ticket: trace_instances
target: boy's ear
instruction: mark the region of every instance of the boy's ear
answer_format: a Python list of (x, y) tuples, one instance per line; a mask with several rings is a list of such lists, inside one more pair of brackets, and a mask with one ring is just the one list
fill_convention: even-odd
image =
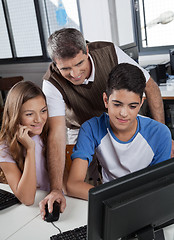
[(143, 104), (144, 102), (144, 97), (143, 97), (141, 102), (140, 109)]
[(103, 99), (105, 107), (106, 108), (108, 108), (108, 100), (106, 92), (104, 92), (103, 95)]

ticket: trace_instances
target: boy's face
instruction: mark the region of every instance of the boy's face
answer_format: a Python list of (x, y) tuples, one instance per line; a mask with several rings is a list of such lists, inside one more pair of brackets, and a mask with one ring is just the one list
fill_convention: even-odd
[(123, 89), (121, 90), (113, 90), (113, 91), (108, 100), (107, 97), (106, 93), (103, 94), (103, 98), (105, 106), (108, 110), (108, 112), (110, 120), (110, 124), (113, 131), (116, 135), (119, 133), (123, 132), (128, 133), (133, 131), (134, 130), (136, 131), (137, 126), (137, 122), (136, 118), (141, 106), (143, 102), (141, 100), (139, 95), (133, 92)]

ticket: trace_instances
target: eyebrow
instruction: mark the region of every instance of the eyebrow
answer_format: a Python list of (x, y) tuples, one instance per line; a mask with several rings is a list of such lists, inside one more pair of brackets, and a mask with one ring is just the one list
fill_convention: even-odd
[(71, 68), (69, 67), (64, 67), (60, 68), (60, 70), (66, 70)]
[[(133, 103), (129, 103), (128, 105), (133, 105), (131, 104), (138, 105), (141, 103), (137, 102), (131, 102)], [(116, 100), (112, 100), (112, 102), (123, 104), (123, 102)]]
[[(71, 67), (64, 67), (60, 68), (60, 70), (64, 70), (71, 69)], [(73, 66), (78, 66), (80, 64), (84, 62), (84, 59), (82, 60)]]
[[(26, 109), (28, 110), (23, 111), (24, 113), (27, 112), (34, 112), (34, 110)], [(46, 106), (44, 106), (41, 110), (41, 111), (46, 108), (47, 109), (49, 108)]]
[(84, 59), (82, 60), (75, 65), (76, 66), (82, 63), (83, 61), (84, 63)]

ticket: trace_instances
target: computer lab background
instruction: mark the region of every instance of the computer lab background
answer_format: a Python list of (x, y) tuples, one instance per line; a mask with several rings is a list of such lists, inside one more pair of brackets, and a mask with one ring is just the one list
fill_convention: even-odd
[[(145, 0), (78, 0), (8, 0), (1, 0), (0, 5), (1, 19), (0, 23), (1, 27), (0, 54), (0, 77), (23, 76), (25, 80), (29, 80), (34, 82), (40, 86), (42, 85), (42, 78), (49, 65), (50, 61), (49, 57), (46, 52), (46, 45), (49, 35), (54, 31), (64, 27), (75, 27), (82, 31), (86, 40), (91, 41), (111, 41), (120, 46), (137, 46), (138, 61), (143, 68), (145, 66), (170, 62), (170, 57), (169, 50), (172, 46), (167, 50), (162, 52), (158, 51), (150, 52), (141, 52), (138, 46), (137, 19), (137, 12), (141, 13), (141, 4), (145, 5), (147, 19), (151, 19), (150, 24), (151, 31), (155, 31), (155, 29), (162, 30), (168, 25), (174, 24), (173, 18), (171, 8), (172, 6), (174, 11), (174, 4), (169, 0), (167, 2), (163, 0), (160, 1), (152, 0), (153, 1)], [(168, 44), (169, 36), (166, 36), (166, 45), (171, 45), (171, 42), (174, 38), (174, 34), (171, 32), (171, 38)], [(34, 39), (37, 40), (38, 35), (41, 41), (39, 41), (40, 46), (37, 47), (37, 43), (32, 46)], [(154, 2), (156, 9), (150, 7), (150, 3)], [(64, 20), (59, 19), (58, 14), (63, 14)], [(31, 8), (35, 8), (36, 18), (33, 14)], [(170, 18), (169, 23), (163, 23), (162, 21)], [(154, 16), (147, 16), (153, 10)], [(157, 46), (158, 50), (162, 49), (162, 46)], [(146, 24), (146, 34), (150, 32), (147, 31), (147, 21)], [(35, 33), (36, 29), (39, 32), (37, 36)], [(160, 32), (160, 36), (164, 36), (163, 32)], [(36, 55), (35, 57), (34, 46), (36, 49)], [(8, 11), (5, 17), (4, 11)], [(6, 25), (10, 19), (10, 25)], [(15, 51), (11, 53), (13, 46)], [(24, 48), (24, 53), (22, 53), (22, 48)], [(26, 56), (25, 51), (28, 48)], [(37, 51), (40, 47), (41, 51)], [(11, 42), (8, 40), (12, 38)], [(164, 28), (158, 28), (165, 26)], [(164, 16), (168, 13), (169, 15)]]

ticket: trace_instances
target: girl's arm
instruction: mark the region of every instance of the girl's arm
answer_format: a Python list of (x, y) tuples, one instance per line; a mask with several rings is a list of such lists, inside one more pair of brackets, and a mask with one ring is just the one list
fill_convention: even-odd
[(0, 167), (1, 167), (12, 190), (16, 196), (20, 201), (26, 205), (30, 205), (34, 203), (35, 196), (36, 190), (36, 177), (35, 156), (35, 144), (34, 142), (28, 134), (29, 130), (28, 128), (24, 126), (20, 126), (17, 136), (18, 141), (24, 146), (26, 150), (26, 154), (23, 173), (21, 173), (21, 172), (17, 166), (17, 164), (4, 162), (0, 163)]

